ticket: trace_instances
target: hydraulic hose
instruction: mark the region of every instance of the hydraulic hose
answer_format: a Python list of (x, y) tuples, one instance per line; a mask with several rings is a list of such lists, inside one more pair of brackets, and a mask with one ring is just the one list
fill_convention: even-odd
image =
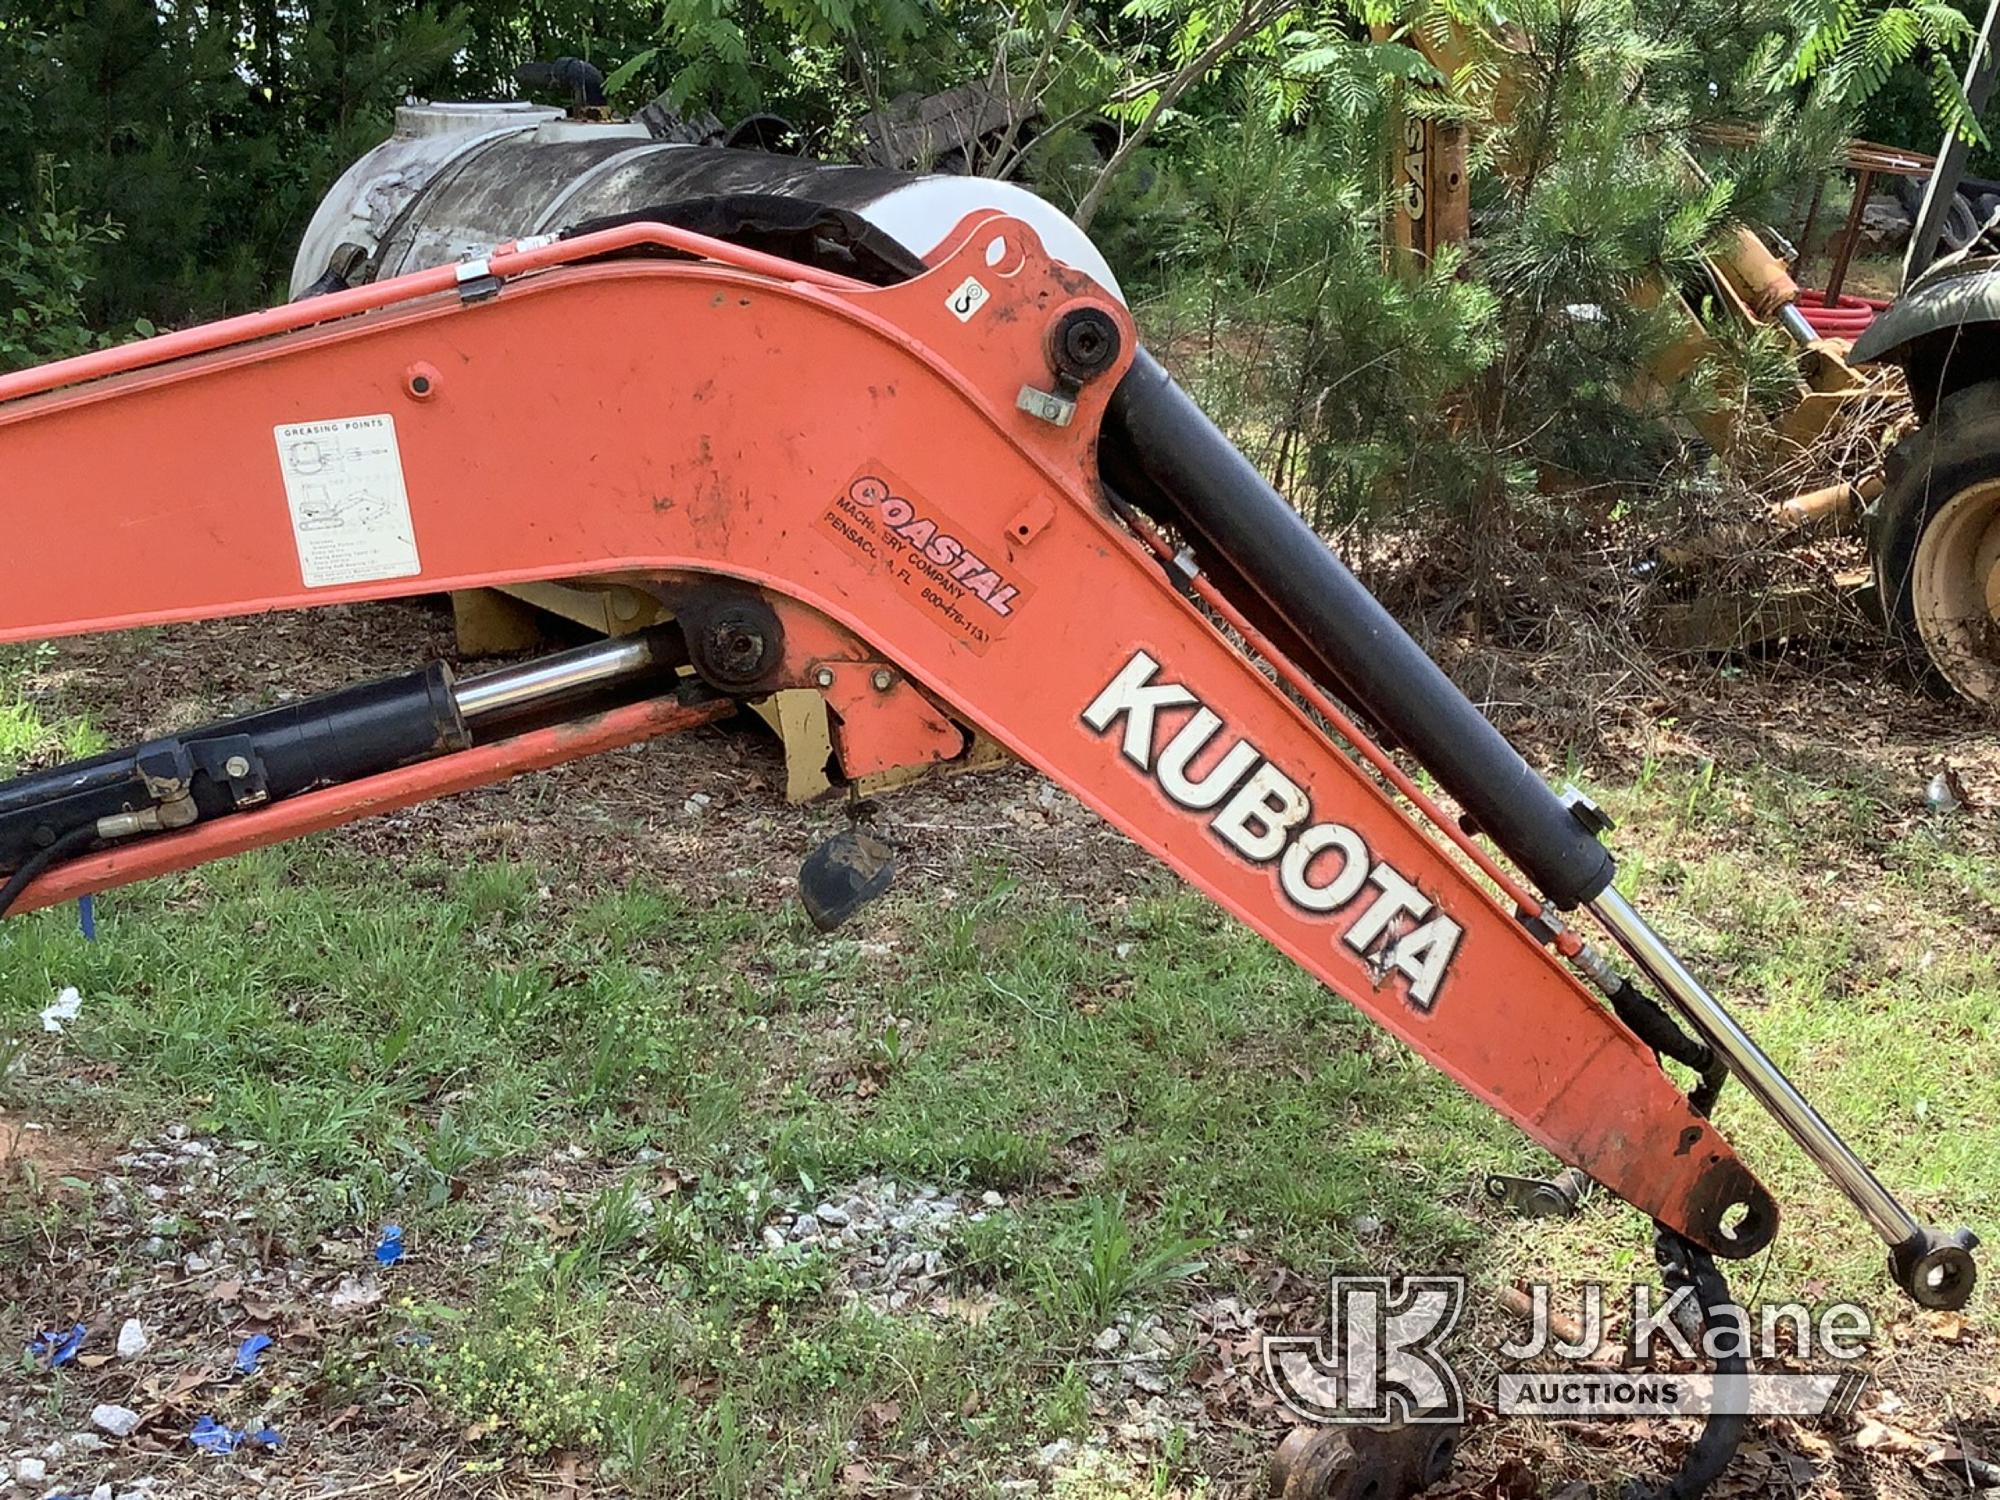
[[(1749, 1425), (1747, 1413), (1711, 1411), (1677, 1471), (1655, 1486), (1637, 1480), (1625, 1488), (1622, 1500), (1696, 1500), (1721, 1476), (1735, 1456)], [(1727, 1282), (1709, 1253), (1662, 1225), (1655, 1236), (1655, 1258), (1669, 1288), (1692, 1287), (1706, 1324), (1714, 1325), (1719, 1309), (1733, 1305)], [(1715, 1398), (1721, 1404), (1750, 1369), (1745, 1339), (1739, 1334), (1732, 1348), (1714, 1358)]]
[(47, 870), (88, 849), (98, 839), (95, 823), (71, 829), (49, 845), (32, 853), (0, 888), (0, 919), (4, 916), (30, 884)]

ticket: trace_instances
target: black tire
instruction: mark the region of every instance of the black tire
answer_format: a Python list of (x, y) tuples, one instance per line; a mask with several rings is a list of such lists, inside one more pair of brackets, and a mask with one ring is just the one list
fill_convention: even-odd
[(1981, 221), (1970, 204), (1962, 193), (1955, 193), (1947, 212), (1941, 232), (1942, 244), (1951, 251), (1963, 249), (1978, 237)]
[(1878, 598), (1890, 626), (1939, 685), (1974, 700), (2000, 706), (2000, 627), (1984, 626), (1962, 660), (1943, 661), (1928, 647), (1916, 616), (1918, 551), (1926, 530), (1951, 501), (1978, 484), (2000, 483), (2000, 380), (1986, 380), (1944, 395), (1926, 425), (1897, 444), (1885, 463), (1885, 487), (1871, 517), (1870, 542)]
[[(1954, 251), (1965, 247), (1977, 235), (1983, 219), (1964, 191), (1955, 192), (1940, 229), (1941, 249)], [(1914, 223), (1920, 213), (1923, 194), (1923, 187), (1915, 181), (1899, 178), (1890, 185), (1890, 192), (1902, 205)]]

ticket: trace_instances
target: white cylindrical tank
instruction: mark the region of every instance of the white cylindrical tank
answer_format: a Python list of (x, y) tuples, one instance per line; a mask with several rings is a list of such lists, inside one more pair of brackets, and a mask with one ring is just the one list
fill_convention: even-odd
[(1033, 226), (1052, 255), (1086, 273), (1116, 295), (1117, 281), (1098, 250), (1066, 215), (1018, 185), (979, 177), (907, 174), (869, 167), (830, 165), (772, 153), (654, 140), (644, 124), (571, 120), (560, 110), (526, 103), (421, 103), (398, 108), (394, 135), (351, 166), (320, 204), (303, 239), (290, 282), (293, 298), (320, 284), (330, 270), (350, 285), (477, 256), (499, 243), (685, 199), (735, 194), (783, 194), (851, 210), (919, 256), (927, 255), (969, 213), (986, 207), (1006, 211)]

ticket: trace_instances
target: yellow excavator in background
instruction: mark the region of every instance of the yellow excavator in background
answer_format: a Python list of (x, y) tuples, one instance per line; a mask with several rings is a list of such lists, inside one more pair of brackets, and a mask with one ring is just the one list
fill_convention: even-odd
[[(1909, 388), (1914, 417), (1896, 420), (1878, 436), (1886, 461), (1872, 473), (1810, 488), (1729, 529), (1728, 544), (1859, 525), (1867, 538), (1871, 567), (1854, 579), (1887, 627), (1920, 645), (1931, 668), (1957, 693), (1980, 704), (2000, 705), (2000, 258), (1969, 259), (1963, 250), (1933, 265), (1944, 210), (1953, 200), (1965, 149), (1950, 139), (1936, 157), (1866, 142), (1849, 142), (1842, 165), (1857, 178), (1852, 208), (1837, 245), (1826, 303), (1833, 306), (1856, 242), (1869, 186), (1878, 174), (1921, 176), (1926, 182), (1925, 208), (1912, 236), (1903, 295), (1855, 340), (1821, 334), (1802, 306), (1802, 292), (1785, 261), (1748, 225), (1738, 225), (1704, 262), (1710, 315), (1782, 330), (1798, 347), (1799, 396), (1777, 424), (1778, 438), (1802, 455), (1852, 402), (1880, 391), (1867, 365), (1898, 365)], [(1384, 240), (1389, 263), (1417, 274), (1448, 247), (1470, 247), (1470, 129), (1448, 110), (1425, 106), (1422, 84), (1407, 84), (1390, 111), (1385, 149), (1390, 205)], [(1677, 644), (1733, 649), (1780, 633), (1799, 616), (1767, 599), (1733, 601), (1710, 596), (1677, 617), (1667, 636)], [(1678, 306), (1685, 331), (1649, 365), (1649, 380), (1670, 389), (1719, 350), (1718, 340), (1683, 289), (1659, 283), (1633, 288), (1637, 304)], [(1420, 29), (1399, 36), (1449, 80), (1473, 60), (1472, 38), (1455, 27), (1443, 36)], [(1990, 12), (1964, 83), (1976, 111), (1994, 83)], [(1721, 454), (1734, 451), (1740, 435), (1733, 412), (1711, 411), (1692, 418), (1702, 437)], [(1713, 537), (1666, 549), (1665, 561), (1689, 563), (1717, 551)], [(1707, 134), (1719, 146), (1752, 144), (1754, 129), (1725, 127)], [(1504, 68), (1488, 113), (1504, 122), (1511, 106)], [(1690, 186), (1703, 175), (1690, 157)]]

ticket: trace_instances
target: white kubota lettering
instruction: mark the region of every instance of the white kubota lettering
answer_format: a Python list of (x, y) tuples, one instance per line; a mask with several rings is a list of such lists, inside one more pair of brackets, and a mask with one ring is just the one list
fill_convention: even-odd
[(1260, 758), (1255, 748), (1239, 738), (1214, 766), (1198, 780), (1189, 780), (1188, 767), (1212, 742), (1223, 721), (1211, 710), (1202, 706), (1159, 753), (1152, 771), (1167, 795), (1182, 808), (1199, 811), (1213, 808), (1240, 782)]
[[(1371, 862), (1370, 853), (1363, 839), (1353, 829), (1334, 823), (1320, 823), (1307, 828), (1287, 847), (1281, 864), (1280, 883), (1285, 895), (1296, 905), (1308, 911), (1323, 913), (1339, 910), (1353, 900), (1367, 882)], [(1333, 877), (1320, 886), (1312, 885), (1310, 875), (1317, 855), (1337, 850), (1342, 862)]]
[[(1214, 811), (1207, 825), (1221, 842), (1253, 865), (1277, 864), (1277, 886), (1287, 902), (1310, 915), (1348, 914), (1338, 936), (1381, 978), (1401, 974), (1411, 1002), (1425, 1012), (1433, 1008), (1464, 933), (1458, 922), (1436, 910), (1414, 881), (1372, 854), (1360, 832), (1334, 821), (1314, 821), (1309, 793), (1241, 736), (1203, 774), (1191, 776), (1191, 767), (1210, 750), (1224, 726), (1221, 718), (1182, 683), (1156, 680), (1161, 664), (1144, 650), (1136, 652), (1082, 712), (1083, 724), (1102, 737), (1123, 721), (1120, 748), (1123, 757), (1155, 780), (1172, 804), (1192, 812)], [(1195, 710), (1159, 746), (1161, 713), (1188, 708)]]
[(1265, 863), (1277, 857), (1290, 838), (1291, 831), (1307, 818), (1311, 807), (1304, 791), (1268, 761), (1262, 763), (1211, 821), (1211, 829), (1252, 863)]
[(1126, 720), (1122, 746), (1124, 756), (1143, 770), (1151, 770), (1155, 715), (1160, 708), (1196, 704), (1195, 695), (1183, 686), (1171, 683), (1158, 688), (1147, 687), (1160, 664), (1143, 651), (1136, 653), (1126, 666), (1083, 712), (1084, 723), (1101, 734), (1122, 715)]

